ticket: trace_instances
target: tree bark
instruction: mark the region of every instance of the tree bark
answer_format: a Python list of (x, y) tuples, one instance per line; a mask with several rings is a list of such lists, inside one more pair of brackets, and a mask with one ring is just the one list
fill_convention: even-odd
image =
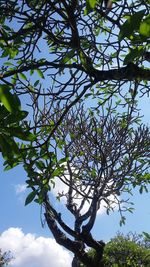
[(72, 263), (72, 267), (80, 267), (80, 262), (76, 256), (74, 256)]

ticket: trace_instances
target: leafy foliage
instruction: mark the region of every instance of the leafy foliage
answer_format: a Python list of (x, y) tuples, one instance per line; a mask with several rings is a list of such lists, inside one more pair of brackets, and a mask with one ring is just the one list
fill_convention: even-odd
[(34, 140), (34, 135), (29, 131), (29, 127), (24, 124), (22, 124), (22, 120), (23, 120), (27, 117), (28, 113), (27, 111), (22, 111), (20, 106), (20, 102), (18, 96), (14, 94), (14, 95), (9, 92), (9, 88), (4, 85), (0, 87), (1, 91), (0, 92), (0, 103), (0, 149), (4, 158), (5, 158), (6, 162), (7, 163), (4, 163), (9, 165), (9, 167), (13, 167), (17, 165), (18, 164), (17, 160), (17, 158), (19, 162), (19, 158), (21, 155), (20, 150), (16, 140), (15, 137), (21, 139), (21, 140), (30, 141)]
[[(90, 233), (95, 221), (97, 212), (103, 198), (106, 203), (106, 209), (108, 213), (112, 208), (112, 202), (118, 204), (122, 222), (126, 222), (118, 197), (122, 192), (131, 193), (134, 187), (139, 186), (140, 192), (146, 191), (149, 183), (149, 128), (141, 123), (138, 106), (139, 97), (146, 96), (149, 92), (150, 71), (147, 66), (149, 59), (149, 1), (130, 1), (112, 0), (106, 1), (86, 0), (82, 1), (72, 0), (52, 1), (22, 0), (18, 1), (2, 0), (0, 8), (0, 48), (1, 52), (0, 85), (0, 147), (4, 160), (5, 171), (21, 163), (26, 171), (28, 178), (26, 182), (31, 191), (26, 200), (26, 205), (34, 201), (43, 206), (45, 211), (45, 219), (57, 242), (73, 252), (77, 263), (80, 259), (89, 266), (95, 267), (84, 250), (85, 246), (93, 247), (98, 253), (97, 266), (101, 260), (104, 244), (94, 240)], [(51, 192), (58, 178), (67, 186), (67, 193), (59, 192), (56, 198), (66, 197), (66, 207), (74, 217), (74, 229), (70, 228), (50, 202)], [(83, 215), (81, 211), (87, 201), (90, 207)], [(79, 194), (81, 201), (79, 208), (76, 204)], [(86, 192), (91, 189), (91, 195)], [(113, 194), (114, 200), (110, 200)], [(83, 225), (86, 220), (87, 224)], [(72, 236), (71, 240), (68, 236)]]
[[(119, 233), (118, 233), (116, 237), (113, 238), (106, 244), (104, 249), (103, 264), (104, 267), (149, 267), (150, 265), (150, 247), (148, 241), (142, 235), (138, 235), (130, 233), (129, 234), (125, 236)], [(96, 256), (94, 250), (90, 250), (89, 253), (90, 257), (95, 258)]]

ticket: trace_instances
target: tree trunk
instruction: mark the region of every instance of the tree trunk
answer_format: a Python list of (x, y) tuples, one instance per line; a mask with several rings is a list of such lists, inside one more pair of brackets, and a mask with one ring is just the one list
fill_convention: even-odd
[(72, 263), (72, 267), (80, 267), (80, 262), (76, 256), (74, 256)]

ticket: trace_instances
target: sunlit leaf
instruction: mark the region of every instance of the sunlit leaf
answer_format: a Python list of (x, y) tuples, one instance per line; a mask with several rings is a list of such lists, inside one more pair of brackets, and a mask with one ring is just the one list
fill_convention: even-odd
[(62, 173), (62, 170), (60, 168), (56, 168), (53, 172), (52, 175), (53, 177), (58, 176)]
[(18, 53), (19, 52), (18, 49), (17, 49), (13, 47), (14, 48), (10, 47), (9, 51), (9, 55), (11, 59), (14, 59), (15, 57)]
[(96, 0), (87, 0), (87, 1), (92, 9), (93, 8), (94, 8), (96, 4)]
[(140, 30), (139, 30), (141, 35), (148, 37), (150, 37), (150, 15), (148, 16), (147, 16), (145, 20), (140, 24)]
[(86, 7), (84, 13), (86, 15), (90, 13), (94, 8), (96, 4), (96, 0), (86, 0)]
[(11, 112), (16, 112), (17, 109), (18, 111), (18, 99), (11, 93), (10, 92), (10, 88), (6, 85), (0, 85), (0, 100), (8, 111)]

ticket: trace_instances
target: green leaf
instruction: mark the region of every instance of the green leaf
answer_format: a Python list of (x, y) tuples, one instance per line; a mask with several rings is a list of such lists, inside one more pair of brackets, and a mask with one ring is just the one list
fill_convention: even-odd
[(19, 150), (17, 145), (15, 141), (14, 141), (12, 137), (6, 136), (5, 134), (1, 134), (0, 137), (0, 149), (2, 152), (4, 157), (8, 159), (8, 160), (13, 159), (11, 158), (15, 155), (12, 154), (19, 154)]
[(3, 63), (5, 64), (3, 65), (10, 66), (14, 66), (14, 64), (8, 61)]
[(68, 157), (63, 157), (65, 158), (61, 158), (58, 163), (61, 164), (66, 163), (68, 159)]
[(134, 31), (139, 29), (141, 21), (145, 13), (145, 10), (140, 10), (142, 11), (137, 12), (128, 18), (122, 26), (121, 25), (119, 36), (119, 41), (123, 40), (126, 37), (130, 37), (133, 33)]
[(94, 178), (96, 177), (96, 170), (93, 168), (91, 172), (91, 177)]
[(15, 111), (14, 110), (14, 100), (13, 96), (9, 91), (10, 89), (11, 88), (6, 85), (0, 85), (0, 100), (8, 111), (11, 112)]
[(31, 77), (34, 73), (34, 70), (31, 69), (30, 72)]
[(55, 181), (51, 179), (50, 181), (54, 189), (55, 185)]
[(28, 88), (30, 92), (34, 92), (34, 87), (31, 85), (29, 85)]
[(150, 15), (148, 15), (144, 21), (143, 19), (143, 21), (140, 25), (140, 29), (139, 30), (141, 35), (148, 37), (150, 37)]
[(34, 83), (34, 87), (36, 87), (38, 85), (40, 81), (38, 80)]
[(133, 62), (136, 58), (140, 58), (143, 54), (144, 52), (144, 48), (142, 47), (136, 47), (135, 49), (131, 49), (129, 53), (127, 55), (124, 60), (124, 65), (128, 65), (126, 64)]
[(16, 119), (21, 120), (22, 120), (28, 116), (29, 112), (27, 111), (21, 110), (23, 111), (20, 111), (17, 115)]
[[(10, 170), (18, 165), (19, 165), (20, 162), (16, 162), (12, 163), (10, 166), (8, 162), (8, 164), (4, 169), (4, 171), (6, 171)], [(16, 160), (16, 159), (15, 158), (15, 160)]]
[(43, 171), (43, 170), (45, 167), (45, 165), (43, 161), (40, 160), (35, 163), (38, 169), (42, 171)]
[(40, 206), (43, 202), (43, 197), (40, 196), (39, 198), (34, 200), (34, 202), (40, 204)]
[(17, 74), (14, 74), (11, 79), (11, 82), (14, 86), (16, 83), (18, 78)]
[(150, 173), (144, 173), (146, 174), (142, 175), (142, 179), (149, 181), (150, 181)]
[[(20, 153), (19, 149), (16, 142), (15, 142), (13, 138), (10, 138), (9, 137), (8, 142), (10, 146), (11, 151), (13, 155), (11, 156), (14, 156), (14, 154), (17, 155), (21, 154)], [(9, 153), (10, 155), (10, 151), (9, 149)]]
[[(15, 124), (27, 117), (28, 113), (27, 111), (21, 111), (15, 114), (11, 113), (5, 115), (7, 115), (6, 118), (2, 112), (1, 113), (1, 109), (0, 107), (0, 119), (2, 118), (4, 119), (5, 117), (5, 126), (6, 126), (12, 123), (16, 123)], [(3, 117), (1, 117), (2, 114)]]
[(16, 58), (14, 57), (18, 54), (19, 50), (13, 47), (10, 47), (9, 52), (10, 59)]
[(83, 96), (86, 98), (87, 98), (91, 96), (93, 94), (90, 93), (88, 93)]
[(73, 58), (75, 51), (73, 48), (72, 50), (68, 52), (66, 56), (61, 60), (61, 63), (65, 63), (64, 64), (68, 62), (69, 60)]
[(14, 113), (16, 113), (20, 112), (21, 108), (21, 103), (19, 97), (18, 98), (17, 94), (14, 93), (13, 95), (13, 99), (15, 108)]
[(120, 222), (120, 226), (126, 225), (125, 224), (126, 218), (123, 216), (122, 215)]
[(148, 234), (148, 233), (143, 231), (143, 236), (144, 234), (145, 238), (150, 240), (150, 234)]
[(28, 131), (25, 131), (21, 128), (23, 127), (6, 127), (5, 130), (12, 136), (14, 136), (22, 140), (27, 141), (34, 141), (36, 138), (36, 136)]
[(7, 57), (9, 54), (9, 49), (7, 47), (3, 52), (1, 56), (1, 58)]
[(86, 0), (86, 3), (87, 1), (89, 5), (93, 10), (96, 4), (96, 0)]
[(21, 79), (25, 80), (26, 82), (27, 80), (27, 78), (25, 74), (24, 73), (20, 73), (19, 75)]
[(32, 191), (27, 197), (25, 201), (25, 206), (32, 202), (36, 195), (37, 195), (37, 191)]
[(140, 194), (142, 194), (144, 189), (144, 186), (142, 184), (139, 190)]
[(86, 71), (89, 69), (91, 64), (89, 64), (87, 56), (82, 50), (80, 50), (79, 55), (81, 62), (83, 66)]
[(3, 154), (4, 156), (8, 154), (10, 149), (9, 143), (7, 141), (4, 137), (4, 135), (0, 135), (0, 150)]
[(18, 136), (16, 136), (22, 140), (29, 141), (35, 141), (36, 140), (36, 136), (33, 134), (27, 131), (26, 132), (22, 132), (18, 133)]
[(36, 69), (37, 72), (40, 78), (45, 79), (43, 72), (39, 69)]
[(26, 180), (27, 186), (29, 188), (34, 186), (39, 185), (40, 181), (37, 181), (29, 179), (30, 180)]
[(3, 122), (5, 118), (6, 119), (8, 116), (9, 115), (13, 115), (10, 113), (9, 112), (4, 106), (5, 105), (0, 105), (0, 122), (2, 120)]
[(12, 113), (15, 113), (19, 111), (20, 109), (20, 101), (17, 95), (15, 94), (11, 94), (10, 91), (10, 87), (7, 85), (0, 85), (0, 100), (8, 111)]
[(62, 169), (58, 168), (54, 170), (52, 174), (52, 178), (53, 177), (59, 176), (62, 172)]
[(86, 8), (84, 12), (85, 15), (89, 14), (94, 8), (96, 4), (96, 0), (86, 0)]

